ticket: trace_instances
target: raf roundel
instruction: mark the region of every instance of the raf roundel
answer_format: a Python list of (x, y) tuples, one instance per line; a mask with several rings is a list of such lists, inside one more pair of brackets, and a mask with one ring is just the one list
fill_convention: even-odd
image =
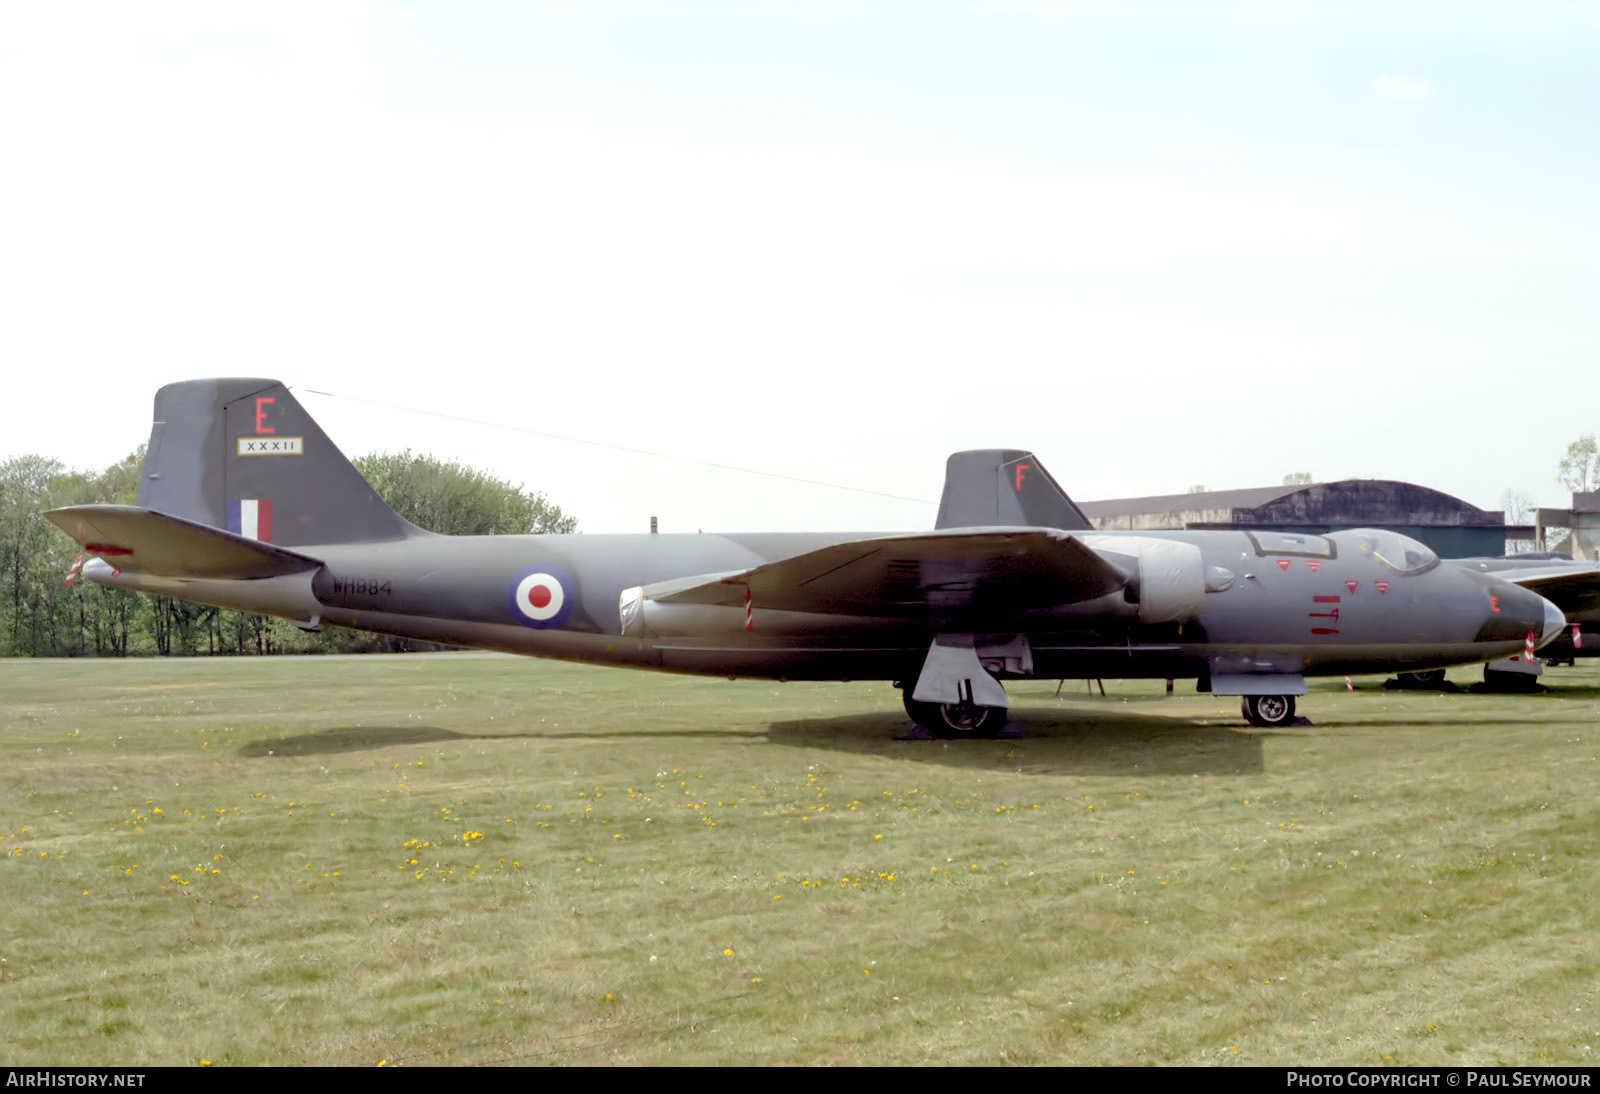
[(570, 616), (573, 602), (571, 578), (558, 567), (546, 565), (522, 570), (510, 581), (507, 591), (507, 603), (514, 620), (524, 626), (541, 629), (559, 626)]

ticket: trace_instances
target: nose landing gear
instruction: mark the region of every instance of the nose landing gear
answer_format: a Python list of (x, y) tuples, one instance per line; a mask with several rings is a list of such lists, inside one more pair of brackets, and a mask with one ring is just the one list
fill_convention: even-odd
[(1242, 698), (1241, 708), (1243, 715), (1252, 726), (1261, 727), (1280, 727), (1292, 724), (1295, 717), (1295, 697), (1291, 695), (1247, 695)]

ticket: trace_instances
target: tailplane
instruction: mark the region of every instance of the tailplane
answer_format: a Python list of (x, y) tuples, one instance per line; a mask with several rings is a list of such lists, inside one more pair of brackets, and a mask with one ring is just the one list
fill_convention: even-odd
[(229, 531), (253, 540), (285, 546), (396, 540), (425, 533), (393, 511), (338, 450), (284, 385), (271, 379), (227, 378), (181, 382), (162, 387), (156, 395), (154, 421), (137, 498), (140, 507)]
[(944, 488), (935, 528), (1028, 526), (1074, 531), (1093, 530), (1093, 526), (1032, 453), (1021, 450), (975, 450), (955, 453), (948, 458)]

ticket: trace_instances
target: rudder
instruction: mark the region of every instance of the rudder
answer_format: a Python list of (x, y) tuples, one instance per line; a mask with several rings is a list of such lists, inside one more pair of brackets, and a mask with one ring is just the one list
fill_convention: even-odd
[(945, 482), (935, 528), (1028, 526), (1074, 531), (1093, 530), (1093, 526), (1031, 452), (1020, 450), (974, 450), (955, 453), (948, 458)]
[(279, 380), (253, 378), (221, 378), (174, 383), (161, 388), (156, 395), (154, 420), (138, 492), (139, 506), (284, 546), (394, 540), (425, 533), (398, 515), (362, 477)]

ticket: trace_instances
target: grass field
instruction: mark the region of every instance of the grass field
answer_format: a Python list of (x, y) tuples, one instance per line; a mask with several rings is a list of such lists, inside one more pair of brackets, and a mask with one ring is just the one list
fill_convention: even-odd
[(1381, 691), (1376, 680), (1315, 685), (1301, 708), (1316, 724), (1278, 732), (1247, 729), (1235, 701), (1109, 680), (1105, 699), (1076, 682), (1011, 686), (1018, 739), (946, 743), (898, 739), (910, 727), (888, 685), (775, 684), (682, 678), (509, 659), (451, 657), (0, 663), (0, 1064), (864, 1063), (1593, 1064), (1599, 1055), (1600, 665), (1550, 671), (1550, 693), (1518, 697)]

